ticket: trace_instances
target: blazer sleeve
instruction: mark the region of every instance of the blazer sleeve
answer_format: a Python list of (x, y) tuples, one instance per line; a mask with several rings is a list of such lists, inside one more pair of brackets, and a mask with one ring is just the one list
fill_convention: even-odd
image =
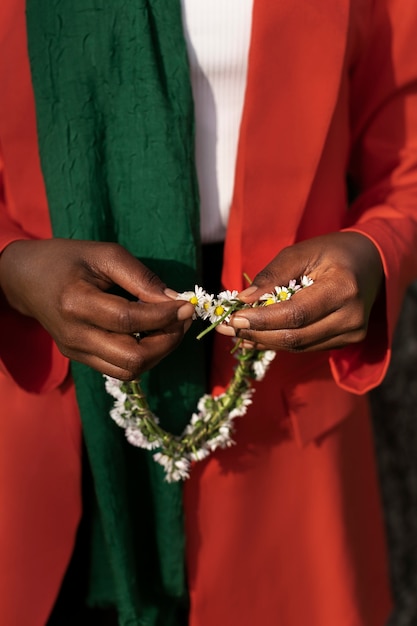
[(370, 31), (366, 38), (363, 53), (353, 69), (351, 80), (351, 120), (353, 139), (350, 172), (354, 186), (358, 193), (349, 213), (349, 230), (360, 232), (372, 240), (380, 252), (385, 274), (385, 289), (373, 307), (366, 341), (331, 353), (330, 362), (334, 377), (339, 385), (354, 393), (364, 393), (381, 382), (388, 368), (391, 342), (406, 289), (417, 276), (417, 7), (417, 3), (400, 0), (381, 0), (373, 3), (374, 11), (370, 21)]
[[(36, 393), (42, 393), (47, 392), (59, 386), (65, 379), (67, 375), (69, 362), (60, 352), (50, 336), (36, 320), (22, 315), (10, 307), (0, 288), (0, 375), (4, 375), (10, 378), (20, 387), (26, 391)], [(17, 240), (34, 238), (10, 217), (7, 208), (4, 177), (4, 165), (0, 152), (0, 254), (11, 243)]]

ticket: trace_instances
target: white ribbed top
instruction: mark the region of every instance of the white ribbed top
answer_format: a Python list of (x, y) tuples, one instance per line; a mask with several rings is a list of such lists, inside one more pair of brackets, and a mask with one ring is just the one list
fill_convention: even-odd
[(201, 231), (204, 243), (224, 240), (233, 190), (237, 146), (246, 82), (248, 53), (250, 40), (253, 0), (182, 0), (184, 28), (190, 62), (196, 121), (196, 160), (201, 200)]

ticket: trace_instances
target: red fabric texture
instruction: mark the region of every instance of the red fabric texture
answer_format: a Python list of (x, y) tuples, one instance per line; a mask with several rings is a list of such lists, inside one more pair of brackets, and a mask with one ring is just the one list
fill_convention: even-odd
[[(18, 626), (44, 626), (53, 605), (70, 558), (81, 513), (81, 430), (73, 386), (70, 381), (65, 382), (68, 374), (68, 361), (59, 352), (52, 340), (38, 323), (13, 311), (0, 292), (0, 393), (2, 405), (0, 411), (0, 555), (0, 615), (3, 623)], [(25, 1), (0, 2), (0, 81), (2, 96), (0, 100), (0, 254), (8, 244), (19, 239), (47, 238), (51, 236), (48, 211), (38, 154), (35, 113), (26, 47), (25, 16)]]

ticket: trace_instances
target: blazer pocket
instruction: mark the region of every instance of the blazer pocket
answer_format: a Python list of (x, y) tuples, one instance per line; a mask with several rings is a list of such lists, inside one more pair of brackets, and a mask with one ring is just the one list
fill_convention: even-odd
[(341, 388), (334, 382), (327, 359), (324, 363), (319, 363), (317, 367), (308, 371), (302, 371), (292, 385), (287, 383), (284, 390), (284, 398), (296, 442), (301, 448), (315, 440), (335, 427), (355, 412), (361, 404), (367, 401), (365, 397), (353, 394)]

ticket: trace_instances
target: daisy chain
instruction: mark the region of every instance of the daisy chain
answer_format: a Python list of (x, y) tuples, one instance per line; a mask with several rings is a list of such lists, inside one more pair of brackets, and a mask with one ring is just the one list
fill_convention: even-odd
[[(259, 381), (263, 379), (276, 353), (271, 350), (262, 351), (254, 349), (243, 348), (238, 341), (233, 349), (237, 362), (233, 375), (225, 392), (217, 396), (206, 394), (199, 399), (196, 412), (192, 414), (190, 421), (180, 436), (175, 436), (161, 428), (157, 417), (152, 413), (139, 381), (123, 382), (108, 376), (104, 376), (106, 390), (115, 400), (110, 415), (117, 425), (125, 429), (126, 437), (130, 444), (153, 452), (153, 459), (164, 468), (166, 480), (171, 483), (189, 478), (192, 463), (205, 458), (216, 449), (230, 447), (233, 443), (234, 419), (244, 416), (253, 400), (253, 381)], [(287, 286), (275, 286), (272, 292), (264, 294), (256, 303), (249, 305), (239, 300), (237, 291), (223, 291), (215, 297), (196, 284), (193, 291), (187, 291), (178, 295), (178, 299), (189, 301), (195, 306), (194, 319), (200, 318), (209, 321), (210, 325), (197, 337), (200, 338), (219, 324), (228, 322), (235, 311), (254, 306), (267, 306), (288, 300), (298, 291), (312, 284), (312, 279), (306, 276), (302, 276), (299, 283), (292, 279)]]

